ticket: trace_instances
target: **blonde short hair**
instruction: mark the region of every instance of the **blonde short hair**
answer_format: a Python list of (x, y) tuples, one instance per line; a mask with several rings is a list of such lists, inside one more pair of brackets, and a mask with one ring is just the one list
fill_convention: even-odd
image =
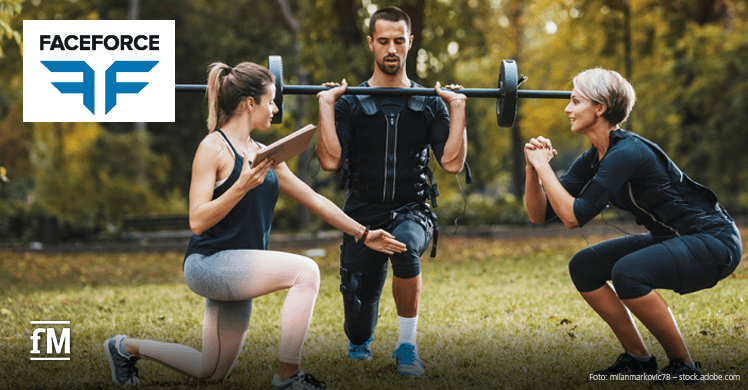
[(636, 97), (634, 89), (630, 82), (623, 77), (616, 71), (599, 68), (592, 68), (584, 71), (578, 74), (573, 80), (574, 86), (582, 96), (591, 100), (597, 104), (604, 104), (608, 107), (602, 117), (612, 124), (618, 125), (627, 120), (632, 109), (636, 101)]

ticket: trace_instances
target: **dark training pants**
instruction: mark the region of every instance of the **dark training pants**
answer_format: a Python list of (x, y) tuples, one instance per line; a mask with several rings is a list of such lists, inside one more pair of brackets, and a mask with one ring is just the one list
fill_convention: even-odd
[(392, 221), (384, 226), (375, 227), (382, 228), (394, 235), (397, 240), (407, 245), (407, 252), (397, 253), (390, 256), (370, 249), (360, 242), (356, 243), (352, 236), (345, 235), (341, 247), (341, 291), (343, 292), (345, 317), (344, 330), (350, 341), (356, 345), (364, 344), (373, 334), (377, 323), (379, 301), (387, 277), (388, 267), (388, 258), (391, 259), (394, 276), (406, 279), (416, 277), (421, 273), (420, 258), (427, 248), (431, 239), (433, 228), (428, 228), (416, 216)]
[(620, 299), (631, 299), (644, 296), (654, 289), (668, 289), (683, 294), (696, 291), (714, 286), (717, 282), (731, 274), (739, 264), (742, 252), (742, 242), (735, 223), (715, 226), (708, 230), (682, 236), (662, 237), (654, 237), (650, 234), (633, 235), (610, 240), (586, 248), (576, 254), (569, 263), (570, 275), (578, 291), (583, 292), (593, 291), (603, 286), (608, 280), (612, 281)]

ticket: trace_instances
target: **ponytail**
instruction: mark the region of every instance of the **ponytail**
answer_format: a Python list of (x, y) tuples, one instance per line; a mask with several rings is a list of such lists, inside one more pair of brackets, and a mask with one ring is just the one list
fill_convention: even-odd
[(225, 116), (227, 114), (221, 110), (218, 99), (222, 79), (220, 78), (228, 73), (229, 66), (220, 62), (216, 62), (210, 65), (209, 69), (207, 85), (208, 109), (209, 109), (207, 123), (209, 132), (215, 131), (218, 127), (218, 119)]
[(274, 76), (268, 69), (250, 62), (242, 62), (234, 68), (220, 62), (215, 62), (209, 66), (207, 86), (208, 108), (207, 126), (210, 133), (224, 125), (233, 115), (240, 103), (250, 96), (259, 104), (263, 95), (267, 92), (267, 87), (275, 82)]

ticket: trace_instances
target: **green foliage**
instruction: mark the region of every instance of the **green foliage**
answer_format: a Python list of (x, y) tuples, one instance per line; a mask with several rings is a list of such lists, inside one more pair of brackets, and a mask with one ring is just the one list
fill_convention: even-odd
[[(646, 117), (653, 125), (647, 133), (659, 142), (686, 173), (715, 190), (721, 197), (723, 202), (735, 208), (748, 209), (748, 204), (736, 196), (748, 189), (748, 171), (742, 168), (748, 165), (748, 157), (743, 151), (747, 145), (745, 141), (745, 124), (748, 119), (748, 64), (745, 54), (748, 49), (748, 35), (745, 26), (735, 26), (739, 33), (714, 26), (701, 27), (695, 24), (690, 24), (681, 39), (673, 49), (674, 57), (641, 86), (646, 91), (661, 90), (659, 94), (648, 94), (640, 104)], [(653, 110), (651, 104), (658, 101), (659, 110)]]
[[(616, 69), (633, 81), (639, 99), (631, 118), (624, 126), (658, 142), (686, 173), (714, 190), (733, 213), (748, 211), (748, 158), (745, 153), (748, 74), (745, 52), (748, 48), (748, 2), (744, 0), (710, 1), (531, 0), (527, 1), (463, 0), (421, 1), (409, 0), (393, 4), (416, 8), (421, 30), (413, 32), (418, 41), (409, 58), (410, 77), (423, 85), (456, 83), (468, 87), (495, 87), (501, 59), (517, 59), (520, 72), (528, 77), (522, 89), (569, 90), (574, 76), (583, 69), (599, 66)], [(101, 153), (88, 151), (104, 169), (91, 172), (91, 183), (79, 183), (78, 193), (106, 194), (96, 205), (85, 202), (53, 172), (61, 157), (40, 154), (39, 134), (22, 122), (22, 57), (16, 41), (24, 19), (128, 19), (128, 2), (87, 0), (27, 1), (1, 0), (0, 37), (0, 165), (7, 167), (10, 181), (24, 179), (24, 186), (15, 186), (44, 203), (39, 209), (64, 220), (106, 230), (119, 215), (131, 212), (157, 213), (184, 208), (188, 191), (192, 159), (198, 144), (205, 135), (206, 100), (198, 94), (177, 94), (176, 123), (148, 123), (148, 151), (143, 149), (144, 163), (132, 164), (134, 146)], [(391, 4), (375, 0), (294, 0), (217, 2), (202, 0), (141, 1), (140, 19), (176, 20), (176, 83), (205, 83), (207, 65), (218, 60), (234, 65), (245, 60), (265, 65), (269, 55), (283, 56), (285, 84), (318, 84), (345, 79), (354, 86), (371, 76), (373, 61), (366, 41), (368, 18), (376, 8)], [(481, 208), (498, 214), (469, 216), (477, 225), (486, 221), (521, 221), (514, 204), (505, 202), (504, 193), (522, 193), (515, 188), (521, 158), (516, 144), (536, 135), (550, 136), (560, 154), (551, 163), (561, 172), (588, 146), (586, 139), (570, 133), (562, 100), (520, 99), (515, 129), (498, 129), (495, 117), (495, 102), (489, 99), (470, 99), (467, 107), (468, 157), (475, 184), (458, 186), (457, 181), (433, 164), (442, 195), (440, 202), (449, 221), (460, 214), (461, 192), (480, 200)], [(285, 96), (285, 121), (266, 132), (252, 133), (261, 142), (268, 143), (308, 123), (317, 122), (317, 103), (313, 96)], [(337, 187), (337, 173), (314, 172), (315, 159), (305, 156), (291, 166), (301, 174), (311, 171), (310, 186), (341, 203), (344, 195)], [(287, 199), (281, 199), (277, 212), (278, 228), (301, 227), (298, 207)], [(136, 132), (130, 123), (101, 123), (101, 140)], [(156, 166), (145, 178), (135, 171), (138, 164)], [(37, 149), (35, 165), (30, 164), (29, 145)], [(307, 230), (326, 226), (314, 218)], [(0, 190), (0, 200), (10, 201), (9, 195)], [(135, 135), (126, 139), (142, 143)]]
[(169, 161), (163, 156), (157, 156), (151, 151), (147, 134), (142, 132), (116, 135), (103, 130), (96, 124), (59, 123), (47, 124), (38, 123), (34, 125), (35, 141), (31, 149), (32, 161), (35, 168), (35, 188), (32, 193), (47, 215), (54, 216), (62, 222), (84, 228), (92, 233), (109, 234), (114, 233), (123, 216), (130, 214), (161, 213), (166, 214), (187, 212), (184, 201), (173, 201), (174, 193), (163, 188), (159, 193), (159, 188), (166, 180), (170, 167)]
[(495, 196), (491, 196), (478, 193), (474, 193), (464, 196), (454, 194), (439, 200), (439, 207), (434, 210), (439, 218), (441, 228), (445, 231), (451, 230), (453, 226), (458, 227), (462, 226), (475, 227), (493, 225), (518, 225), (529, 224), (529, 219), (523, 202), (511, 194), (505, 193)]
[[(244, 61), (250, 61), (266, 66), (269, 55), (281, 55), (284, 59), (285, 82), (290, 83), (298, 70), (291, 55), (297, 39), (284, 25), (275, 2), (243, 0), (228, 2), (220, 2), (200, 0), (168, 0), (153, 2), (141, 1), (140, 19), (163, 20), (175, 20), (176, 30), (176, 83), (193, 84), (206, 84), (208, 65), (219, 60), (233, 66)], [(207, 117), (206, 99), (201, 94), (179, 93), (176, 99), (176, 121), (172, 123), (148, 123), (148, 130), (152, 135), (152, 148), (157, 154), (168, 156), (173, 168), (167, 179), (167, 185), (178, 190), (183, 194), (188, 194), (192, 159), (199, 143), (207, 133), (206, 121)], [(299, 123), (293, 121), (294, 99), (288, 97), (284, 124), (274, 126), (267, 132), (256, 131), (251, 136), (266, 144), (292, 132), (315, 119)], [(109, 18), (121, 18), (126, 6), (124, 1), (109, 9)], [(111, 127), (121, 132), (132, 131), (121, 126)]]
[[(572, 78), (581, 70), (599, 66), (618, 70), (632, 81), (637, 91), (638, 100), (631, 117), (623, 126), (657, 142), (686, 173), (715, 190), (723, 203), (736, 212), (743, 212), (746, 208), (744, 192), (748, 183), (745, 154), (738, 151), (745, 146), (745, 119), (748, 76), (746, 72), (746, 1), (704, 2), (701, 8), (688, 1), (657, 2), (639, 1), (628, 2), (588, 0), (563, 2), (538, 1), (526, 8), (529, 28), (536, 30), (520, 64), (520, 72), (530, 76), (524, 87), (534, 89), (570, 89)], [(587, 140), (569, 133), (562, 102), (536, 100), (523, 102), (520, 109), (522, 127), (534, 129), (526, 137), (540, 134), (549, 135), (560, 153), (556, 167), (563, 171), (584, 148)], [(631, 54), (625, 51), (625, 10), (627, 6), (631, 15)], [(536, 32), (543, 27), (543, 20), (553, 21), (558, 29), (553, 35)], [(627, 60), (633, 61), (632, 69), (627, 69)], [(720, 139), (734, 139), (736, 142), (719, 142)]]
[[(321, 285), (310, 330), (305, 342), (302, 368), (326, 382), (331, 389), (579, 389), (640, 389), (648, 386), (650, 381), (589, 381), (590, 372), (610, 365), (622, 349), (604, 322), (593, 312), (575, 290), (566, 270), (569, 257), (588, 244), (581, 237), (544, 236), (541, 229), (524, 239), (487, 239), (441, 236), (438, 258), (423, 258), (423, 284), (418, 327), (419, 350), (427, 371), (423, 378), (399, 377), (390, 357), (396, 341), (398, 327), (389, 278), (380, 303), (380, 316), (372, 347), (374, 359), (365, 363), (345, 358), (347, 340), (342, 327), (337, 246), (324, 247), (328, 254), (315, 259), (321, 270)], [(181, 270), (182, 254), (49, 254), (1, 252), (0, 261), (0, 333), (4, 352), (0, 357), (0, 389), (114, 389), (102, 346), (103, 341), (116, 334), (186, 345), (201, 350), (201, 325), (205, 301), (185, 287)], [(713, 288), (684, 296), (661, 290), (678, 323), (694, 358), (702, 363), (704, 373), (740, 375), (740, 380), (708, 381), (707, 389), (731, 389), (743, 387), (748, 377), (745, 284), (748, 274), (746, 255), (736, 271)], [(267, 388), (278, 368), (280, 314), (286, 293), (278, 292), (255, 299), (250, 327), (242, 352), (231, 376), (220, 385), (221, 389)], [(71, 362), (29, 362), (31, 320), (71, 320)], [(216, 385), (201, 383), (154, 362), (141, 360), (138, 364), (142, 386), (182, 389), (213, 389)], [(653, 336), (639, 324), (646, 346), (663, 362), (666, 355)], [(590, 244), (611, 237), (589, 236)]]
[(13, 28), (10, 23), (11, 18), (21, 13), (23, 0), (0, 0), (0, 59), (4, 57), (3, 42), (7, 40), (12, 40), (22, 49), (23, 45), (21, 33)]

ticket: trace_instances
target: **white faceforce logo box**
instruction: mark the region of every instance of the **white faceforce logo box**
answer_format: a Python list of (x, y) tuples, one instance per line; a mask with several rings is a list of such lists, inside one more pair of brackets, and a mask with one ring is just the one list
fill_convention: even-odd
[(170, 20), (24, 20), (23, 95), (23, 122), (175, 122), (175, 22)]

